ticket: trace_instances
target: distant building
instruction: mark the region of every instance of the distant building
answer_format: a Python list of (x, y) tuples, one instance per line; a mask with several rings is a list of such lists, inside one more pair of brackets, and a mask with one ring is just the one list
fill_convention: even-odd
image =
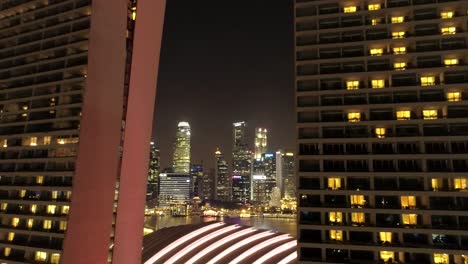
[(173, 167), (175, 173), (183, 173), (190, 174), (190, 161), (191, 153), (190, 155), (191, 148), (190, 141), (191, 137), (191, 133), (190, 126), (188, 122), (179, 122), (176, 133), (176, 140), (174, 148), (173, 161)]
[(262, 155), (263, 154), (267, 152), (267, 129), (263, 128), (256, 128), (255, 137), (255, 159), (260, 159)]
[(238, 122), (233, 124), (233, 142), (232, 163), (232, 201), (242, 203), (244, 203), (250, 200), (251, 193), (251, 172), (252, 152), (248, 148), (246, 141), (246, 122)]
[(186, 204), (190, 203), (193, 196), (193, 183), (192, 178), (190, 174), (170, 173), (161, 173), (159, 176), (159, 206), (170, 206), (174, 204)]
[(146, 195), (147, 200), (150, 200), (156, 198), (158, 194), (158, 189), (159, 179), (158, 181), (160, 170), (160, 152), (155, 143), (153, 140), (150, 144), (150, 153), (149, 166), (147, 184), (147, 197)]
[(296, 194), (296, 190), (295, 167), (295, 162), (294, 153), (290, 152), (282, 152), (281, 150), (276, 152), (276, 165), (277, 169), (276, 180), (276, 185), (281, 191), (281, 196), (284, 197), (294, 198), (295, 200)]
[(214, 183), (215, 191), (215, 195), (214, 199), (223, 202), (227, 202), (231, 200), (231, 178), (229, 174), (228, 164), (223, 155), (218, 148), (215, 153), (215, 175), (214, 173), (215, 178)]
[(191, 165), (190, 166), (190, 174), (192, 178), (193, 183), (192, 188), (193, 186), (193, 195), (194, 197), (198, 197), (202, 196), (203, 188), (203, 179), (204, 169), (202, 164), (193, 164)]
[(272, 207), (281, 207), (281, 193), (279, 188), (278, 187), (274, 187), (272, 190), (271, 198), (269, 202), (269, 205)]
[(203, 194), (202, 196), (204, 201), (210, 200), (214, 200), (215, 194), (215, 171), (212, 167), (211, 169), (204, 173), (203, 176), (202, 180), (203, 190)]
[(271, 194), (272, 190), (276, 185), (276, 169), (275, 154), (266, 153), (262, 154), (261, 158), (253, 160), (252, 167), (252, 183), (251, 200), (261, 204), (267, 203), (271, 198)]

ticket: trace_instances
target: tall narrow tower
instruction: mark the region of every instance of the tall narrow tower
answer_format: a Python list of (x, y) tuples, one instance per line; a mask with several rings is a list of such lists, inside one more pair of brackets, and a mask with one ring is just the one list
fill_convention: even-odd
[(214, 183), (215, 189), (215, 200), (219, 200), (225, 202), (231, 201), (231, 180), (228, 171), (228, 165), (221, 151), (218, 148), (215, 153), (215, 185)]
[(177, 129), (176, 136), (176, 140), (174, 149), (173, 160), (173, 168), (175, 173), (181, 173), (190, 174), (190, 139), (191, 137), (190, 126), (188, 122), (179, 122)]
[(255, 139), (255, 159), (257, 160), (261, 159), (262, 155), (263, 153), (264, 155), (267, 151), (267, 129), (263, 128), (256, 128)]
[(246, 127), (246, 122), (238, 122), (233, 124), (233, 146), (232, 163), (233, 161), (232, 170), (232, 201), (244, 203), (250, 199), (251, 175), (251, 170), (252, 154), (248, 147), (246, 143), (246, 137), (245, 133)]

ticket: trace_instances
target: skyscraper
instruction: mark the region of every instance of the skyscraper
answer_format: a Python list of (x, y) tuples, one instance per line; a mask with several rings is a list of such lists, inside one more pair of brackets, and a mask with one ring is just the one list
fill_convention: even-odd
[(220, 201), (227, 202), (231, 200), (231, 178), (229, 172), (228, 164), (225, 159), (223, 155), (218, 148), (215, 152), (215, 185), (214, 183), (215, 189), (215, 199)]
[(193, 196), (193, 180), (190, 174), (168, 173), (161, 173), (159, 176), (159, 184), (160, 188), (159, 193), (159, 202), (160, 206), (164, 206), (168, 207), (174, 204), (180, 204), (184, 206), (190, 203)]
[(290, 152), (285, 152), (282, 150), (276, 151), (276, 157), (277, 175), (276, 180), (277, 184), (276, 186), (280, 188), (282, 197), (296, 198), (296, 189), (295, 166), (295, 162), (294, 153)]
[(258, 159), (254, 159), (252, 162), (252, 182), (251, 199), (256, 202), (260, 204), (266, 204), (270, 201), (271, 197), (272, 190), (276, 185), (276, 160), (275, 155), (270, 153), (265, 153)]
[(246, 143), (246, 134), (245, 136), (246, 122), (238, 122), (233, 124), (233, 151), (232, 158), (233, 162), (232, 169), (232, 201), (237, 202), (244, 203), (250, 200), (251, 190), (250, 191), (251, 179), (251, 171), (252, 153), (249, 149)]
[(319, 1), (296, 1), (295, 3), (296, 47), (296, 85), (298, 152), (297, 174), (299, 186), (299, 258), (304, 261), (346, 263), (467, 263), (468, 235), (467, 197), (468, 109), (466, 105), (468, 86), (466, 22), (468, 1), (396, 0), (349, 1), (345, 0)]
[(175, 173), (183, 173), (190, 174), (190, 140), (191, 136), (190, 127), (188, 122), (179, 122), (176, 133), (176, 140), (174, 148), (173, 161), (173, 167)]
[(267, 152), (267, 129), (261, 128), (256, 128), (255, 137), (255, 159), (259, 160), (263, 154)]
[(157, 197), (158, 187), (159, 180), (158, 179), (160, 171), (160, 151), (157, 147), (155, 143), (154, 141), (150, 142), (150, 149), (149, 168), (148, 172), (147, 189), (147, 200), (149, 200), (153, 199)]
[[(115, 263), (139, 263), (141, 252), (141, 237), (148, 162), (148, 155), (156, 82), (165, 1), (141, 0), (137, 1), (113, 0), (90, 1), (84, 0), (41, 1), (24, 1), (3, 0), (0, 4), (0, 184), (0, 220), (2, 224), (0, 254), (0, 263), (106, 263), (110, 255)], [(117, 215), (113, 204), (118, 204)], [(138, 18), (135, 23), (137, 6)]]

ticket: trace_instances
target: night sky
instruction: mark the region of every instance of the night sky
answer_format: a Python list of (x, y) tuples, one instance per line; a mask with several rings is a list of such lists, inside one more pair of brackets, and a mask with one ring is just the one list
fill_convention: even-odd
[(294, 112), (294, 70), (293, 17), (292, 0), (195, 0), (168, 0), (158, 82), (153, 136), (161, 150), (161, 168), (171, 166), (174, 140), (177, 123), (182, 120), (190, 122), (192, 133), (192, 163), (199, 163), (202, 159), (206, 169), (214, 167), (214, 152), (217, 146), (230, 161), (232, 145), (232, 123), (238, 121), (247, 121), (250, 144), (253, 148), (253, 134), (256, 126), (266, 127), (269, 131), (269, 151), (276, 151), (279, 147), (294, 148), (295, 133)]

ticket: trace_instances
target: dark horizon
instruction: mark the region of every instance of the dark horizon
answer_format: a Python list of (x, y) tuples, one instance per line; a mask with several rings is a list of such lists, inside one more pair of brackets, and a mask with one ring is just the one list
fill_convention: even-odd
[(253, 136), (255, 127), (266, 127), (269, 131), (269, 151), (275, 151), (280, 148), (294, 149), (294, 113), (293, 22), (293, 3), (289, 1), (232, 1), (220, 3), (216, 1), (191, 2), (176, 0), (167, 3), (154, 122), (153, 136), (161, 152), (161, 168), (170, 167), (176, 128), (179, 121), (188, 121), (191, 126), (192, 163), (199, 163), (203, 160), (206, 169), (213, 167), (214, 152), (218, 146), (229, 162), (231, 158), (232, 132), (232, 122), (247, 121), (249, 145), (253, 146)]

